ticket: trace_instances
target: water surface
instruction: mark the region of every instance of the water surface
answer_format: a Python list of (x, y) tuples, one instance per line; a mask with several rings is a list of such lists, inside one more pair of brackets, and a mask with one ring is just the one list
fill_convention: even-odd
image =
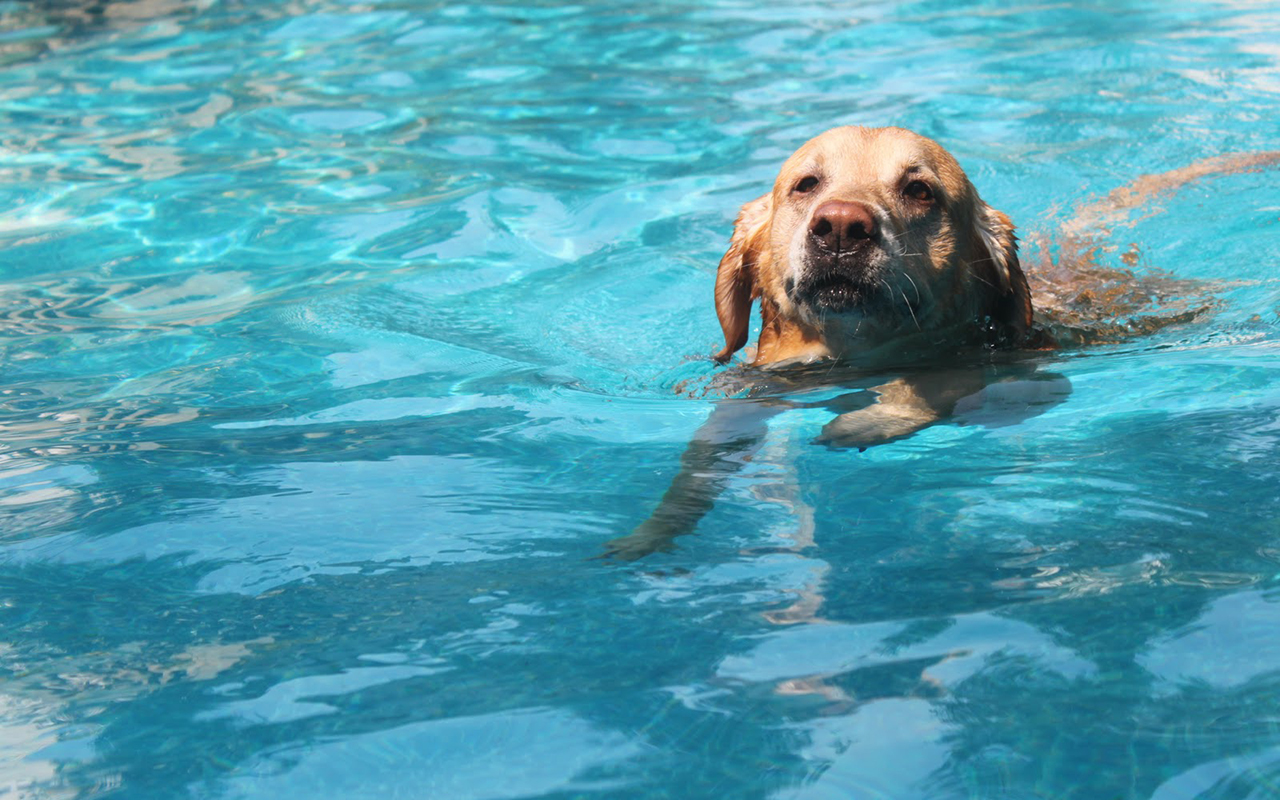
[(1136, 342), (1045, 356), (1041, 365), (1072, 382), (1067, 400), (1011, 425), (943, 425), (859, 455), (809, 445), (830, 415), (817, 407), (776, 417), (767, 444), (677, 549), (628, 564), (592, 559), (651, 511), (715, 398), (674, 388), (707, 385), (720, 339), (710, 292), (737, 205), (762, 193), (794, 146), (834, 124), (902, 124), (941, 141), (1029, 241), (1069, 221), (1073, 207), (1138, 177), (1223, 153), (1280, 149), (1280, 8), (1256, 2), (941, 3), (728, 2), (494, 3), (125, 0), (118, 3), (0, 2), (0, 797), (11, 798), (996, 798), (1265, 798), (1280, 794), (1280, 280), (1280, 176), (1273, 172), (1205, 179), (1159, 199), (1101, 241), (1104, 265), (1138, 245), (1138, 266), (1213, 283), (1222, 306), (1213, 317)]

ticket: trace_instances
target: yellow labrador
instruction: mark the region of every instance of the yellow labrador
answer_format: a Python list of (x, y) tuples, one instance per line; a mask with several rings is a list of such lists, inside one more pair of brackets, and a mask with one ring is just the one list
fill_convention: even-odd
[[(757, 380), (777, 382), (794, 365), (824, 360), (856, 370), (843, 384), (860, 392), (822, 404), (839, 412), (817, 439), (832, 447), (864, 448), (899, 439), (952, 415), (964, 401), (1011, 382), (1010, 371), (992, 376), (993, 353), (1053, 348), (1054, 338), (1039, 322), (1010, 218), (986, 204), (953, 156), (933, 140), (900, 128), (835, 127), (804, 144), (783, 165), (771, 192), (743, 205), (715, 281), (715, 305), (726, 343), (713, 358), (723, 364), (747, 343), (751, 309), (759, 299), (761, 328), (750, 362)], [(723, 400), (684, 452), (679, 472), (654, 513), (630, 535), (608, 543), (607, 554), (631, 559), (669, 546), (673, 537), (689, 532), (712, 506), (725, 482), (763, 438), (767, 418), (796, 403)], [(1280, 163), (1280, 152), (1223, 156), (1159, 175), (1142, 177), (1094, 206), (1080, 210), (1063, 233), (1067, 244), (1077, 244), (1082, 233), (1096, 234), (1124, 212), (1165, 191), (1201, 177)], [(1066, 284), (1114, 278), (1115, 272), (1083, 267), (1068, 269), (1058, 287), (1035, 280), (1050, 316), (1075, 289)], [(1061, 376), (1037, 374), (1031, 369), (1013, 372), (1012, 382), (1040, 388), (1040, 397), (1013, 397), (1013, 404), (1045, 403), (1070, 391)], [(1122, 314), (1126, 297), (1149, 298), (1147, 291), (1119, 292), (1109, 289), (1109, 311)], [(900, 375), (878, 385), (859, 385), (858, 375)], [(1158, 318), (1156, 325), (1184, 321), (1187, 313)]]
[[(762, 327), (752, 362), (754, 367), (833, 358), (866, 366), (908, 363), (965, 345), (1020, 346), (1034, 337), (1031, 294), (1019, 263), (1013, 226), (1007, 216), (985, 204), (955, 159), (936, 142), (901, 128), (842, 127), (830, 130), (804, 144), (783, 165), (771, 192), (743, 206), (716, 279), (716, 308), (727, 344), (714, 358), (722, 363), (746, 343), (752, 300), (759, 297)], [(861, 448), (907, 435), (945, 416), (956, 400), (981, 388), (973, 374), (966, 381), (928, 373), (877, 387), (878, 404), (837, 418), (822, 434), (824, 443)]]

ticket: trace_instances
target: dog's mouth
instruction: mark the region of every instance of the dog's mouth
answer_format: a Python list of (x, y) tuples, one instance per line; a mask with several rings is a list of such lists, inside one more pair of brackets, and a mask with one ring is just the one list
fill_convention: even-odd
[(883, 283), (879, 278), (884, 266), (884, 252), (870, 239), (856, 240), (848, 249), (832, 250), (819, 241), (809, 241), (804, 258), (804, 266), (792, 297), (795, 301), (825, 313), (867, 312)]
[(816, 308), (830, 313), (840, 313), (865, 309), (872, 299), (877, 282), (869, 280), (865, 270), (855, 276), (842, 271), (826, 271), (808, 274), (796, 287), (794, 297)]

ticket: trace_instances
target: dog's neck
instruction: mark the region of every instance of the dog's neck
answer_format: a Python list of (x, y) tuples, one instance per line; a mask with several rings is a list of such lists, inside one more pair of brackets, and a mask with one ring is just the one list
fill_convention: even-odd
[(761, 298), (761, 331), (757, 342), (753, 366), (762, 366), (781, 362), (814, 361), (834, 356), (823, 335), (818, 329), (783, 315), (777, 305), (770, 300)]
[(758, 367), (833, 359), (871, 364), (881, 361), (901, 361), (905, 358), (924, 357), (943, 349), (953, 349), (971, 339), (976, 343), (982, 340), (981, 328), (973, 320), (929, 319), (896, 323), (888, 326), (871, 318), (831, 317), (824, 320), (821, 329), (803, 320), (783, 314), (776, 304), (767, 299), (762, 299), (761, 308), (762, 325), (752, 365)]

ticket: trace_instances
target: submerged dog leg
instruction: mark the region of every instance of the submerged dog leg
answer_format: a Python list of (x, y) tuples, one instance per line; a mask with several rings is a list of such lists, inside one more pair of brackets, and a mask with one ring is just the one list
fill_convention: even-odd
[(1077, 208), (1069, 221), (1062, 226), (1060, 236), (1065, 239), (1079, 239), (1109, 233), (1111, 229), (1126, 221), (1132, 211), (1149, 206), (1156, 199), (1172, 193), (1187, 184), (1206, 177), (1252, 172), (1280, 166), (1280, 151), (1265, 151), (1250, 153), (1233, 153), (1207, 158), (1179, 168), (1160, 173), (1143, 175), (1112, 191), (1105, 197)]
[(637, 559), (654, 552), (670, 550), (675, 537), (693, 532), (698, 522), (712, 507), (728, 481), (760, 446), (767, 432), (767, 421), (788, 407), (784, 404), (744, 400), (726, 400), (717, 404), (711, 415), (697, 431), (681, 458), (681, 468), (653, 513), (630, 534), (607, 542), (604, 556), (628, 560)]

